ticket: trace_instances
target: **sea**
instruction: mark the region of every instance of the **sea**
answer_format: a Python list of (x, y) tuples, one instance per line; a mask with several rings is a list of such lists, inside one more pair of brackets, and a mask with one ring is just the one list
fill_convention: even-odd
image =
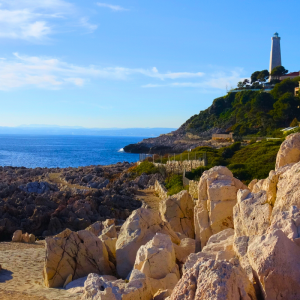
[(136, 162), (139, 158), (138, 154), (125, 153), (123, 149), (126, 145), (141, 141), (145, 137), (123, 137), (115, 136), (111, 137), (105, 136), (80, 136), (66, 135), (68, 136), (55, 135), (51, 136), (47, 135), (7, 135), (0, 135), (0, 166), (10, 166), (32, 168), (40, 167), (55, 168), (76, 167), (94, 165), (108, 165), (126, 161), (129, 162)]

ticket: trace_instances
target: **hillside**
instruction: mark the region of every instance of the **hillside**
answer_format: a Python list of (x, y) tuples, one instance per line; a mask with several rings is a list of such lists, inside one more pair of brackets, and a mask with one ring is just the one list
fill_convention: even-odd
[(249, 88), (237, 93), (232, 92), (222, 97), (215, 99), (210, 107), (193, 116), (189, 119), (178, 129), (166, 135), (162, 135), (156, 138), (146, 139), (137, 144), (129, 145), (124, 148), (125, 152), (142, 153), (163, 153), (172, 152), (179, 153), (189, 148), (194, 148), (200, 146), (214, 146), (212, 143), (207, 141), (213, 133), (224, 133), (233, 131), (236, 136), (243, 136), (248, 135), (281, 137), (280, 128), (288, 127), (294, 118), (300, 119), (300, 98), (294, 95), (294, 90), (298, 85), (299, 77), (292, 80), (288, 79), (276, 84), (273, 90), (269, 93), (261, 91), (254, 91)]

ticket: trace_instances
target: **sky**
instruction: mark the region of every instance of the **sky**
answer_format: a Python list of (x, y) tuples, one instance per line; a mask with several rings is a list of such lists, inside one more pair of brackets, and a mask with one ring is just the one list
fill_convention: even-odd
[(256, 70), (268, 69), (272, 35), (277, 31), (281, 37), (282, 65), (290, 71), (300, 71), (299, 56), (300, 42), (298, 28), (300, 2), (295, 0), (284, 1), (274, 0), (257, 1), (229, 0), (204, 1), (200, 0), (139, 0), (80, 0), (0, 0), (0, 126), (16, 126), (30, 124), (39, 124), (69, 126), (81, 126), (91, 128), (171, 127), (177, 128), (189, 118), (210, 106), (214, 98), (224, 95), (242, 79), (247, 78)]

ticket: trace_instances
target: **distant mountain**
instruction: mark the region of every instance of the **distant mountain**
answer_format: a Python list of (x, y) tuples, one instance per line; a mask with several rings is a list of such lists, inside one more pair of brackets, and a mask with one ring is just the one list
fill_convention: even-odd
[(0, 134), (22, 134), (45, 135), (80, 135), (103, 136), (124, 136), (147, 137), (155, 137), (169, 132), (175, 130), (175, 128), (94, 128), (74, 127), (51, 125), (23, 125), (16, 127), (0, 127)]

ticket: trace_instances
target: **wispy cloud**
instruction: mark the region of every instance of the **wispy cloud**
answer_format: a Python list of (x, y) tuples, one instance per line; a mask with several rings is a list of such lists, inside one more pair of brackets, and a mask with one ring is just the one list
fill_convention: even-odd
[[(90, 31), (95, 30), (97, 26), (89, 23), (87, 18), (81, 17), (74, 5), (64, 0), (45, 0), (41, 1), (31, 0), (0, 0), (0, 37), (4, 38), (32, 40), (41, 40), (46, 38), (55, 32), (59, 31), (61, 27), (69, 26), (70, 23), (74, 24), (78, 23), (83, 27)], [(71, 22), (66, 22), (72, 18), (72, 22)]]
[[(208, 75), (201, 72), (159, 72), (156, 67), (147, 69), (143, 68), (107, 67), (101, 67), (92, 65), (88, 66), (80, 66), (68, 63), (57, 58), (20, 55), (21, 54), (15, 53), (11, 58), (0, 59), (0, 90), (9, 90), (28, 86), (33, 87), (52, 89), (60, 89), (67, 86), (73, 86), (82, 87), (88, 82), (92, 80), (135, 80), (139, 81), (145, 78), (156, 80), (156, 82), (142, 86), (145, 88), (168, 87), (213, 88), (223, 88), (227, 85), (234, 84), (240, 80), (240, 74), (238, 70), (233, 71), (229, 74), (221, 73)], [(188, 82), (181, 81), (187, 78), (194, 81)], [(157, 80), (161, 82), (158, 85)], [(202, 79), (201, 83), (198, 79)]]
[(118, 5), (113, 5), (105, 3), (99, 3), (98, 1), (97, 5), (100, 7), (103, 7), (108, 8), (114, 11), (128, 11), (129, 9), (124, 8)]
[[(220, 72), (209, 74), (205, 74), (202, 81), (192, 82), (174, 82), (162, 84), (150, 83), (151, 84), (142, 85), (143, 88), (158, 88), (162, 87), (185, 88), (195, 88), (218, 89), (223, 89), (229, 88), (232, 86), (236, 86), (237, 82), (245, 78), (242, 77), (243, 69), (239, 68), (234, 68), (236, 69), (226, 72)], [(185, 76), (180, 78), (186, 78)]]

